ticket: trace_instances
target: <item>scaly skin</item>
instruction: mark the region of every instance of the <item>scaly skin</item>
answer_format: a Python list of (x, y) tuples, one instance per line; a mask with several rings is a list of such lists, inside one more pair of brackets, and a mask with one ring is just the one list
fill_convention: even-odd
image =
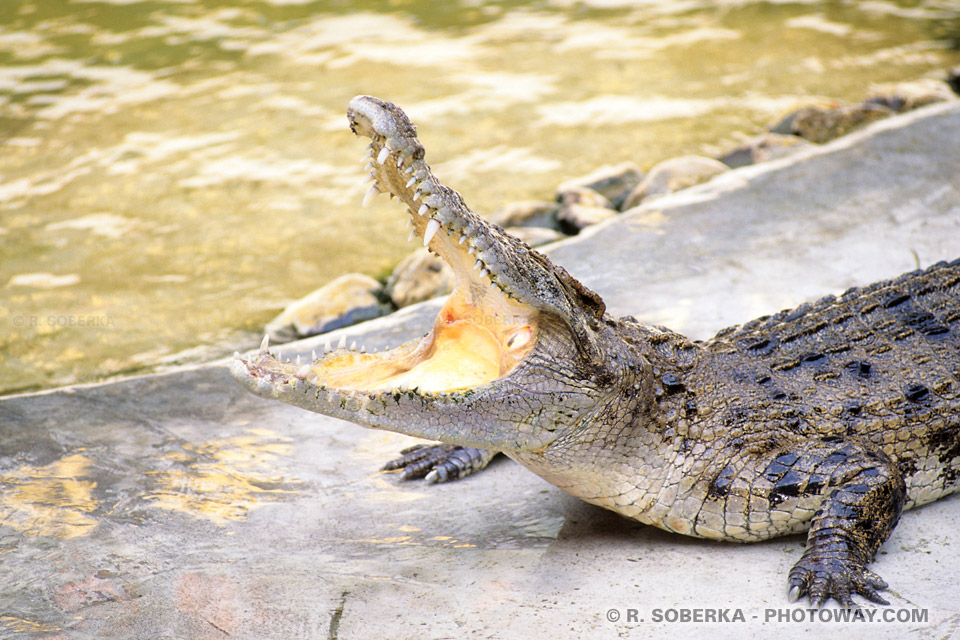
[(407, 204), (416, 233), (454, 268), (459, 283), (428, 337), (383, 355), (361, 355), (340, 348), (304, 366), (276, 361), (264, 346), (251, 360), (235, 359), (231, 373), (252, 392), (355, 423), (457, 445), (414, 451), (392, 465), (435, 481), (458, 477), (482, 467), (500, 451), (571, 494), (647, 524), (690, 536), (746, 542), (809, 530), (806, 550), (788, 575), (790, 598), (807, 595), (817, 607), (830, 598), (849, 606), (855, 593), (880, 604), (885, 583), (865, 567), (894, 528), (902, 510), (932, 501), (960, 489), (960, 261), (945, 263), (725, 330), (707, 342), (693, 342), (672, 331), (606, 315), (602, 300), (540, 254), (469, 211), (457, 193), (439, 184), (427, 166), (413, 126), (396, 106), (365, 95), (352, 100), (347, 114), (353, 131), (371, 138), (371, 196), (383, 190)]

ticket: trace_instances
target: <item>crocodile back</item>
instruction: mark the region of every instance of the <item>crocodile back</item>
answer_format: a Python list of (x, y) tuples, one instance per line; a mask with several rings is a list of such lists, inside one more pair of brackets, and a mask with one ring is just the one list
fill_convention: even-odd
[(704, 345), (724, 377), (742, 388), (740, 396), (758, 412), (780, 416), (789, 411), (795, 418), (795, 430), (817, 437), (857, 437), (868, 440), (897, 462), (907, 482), (910, 505), (926, 503), (960, 487), (960, 259), (903, 275), (898, 278), (855, 289), (723, 331)]

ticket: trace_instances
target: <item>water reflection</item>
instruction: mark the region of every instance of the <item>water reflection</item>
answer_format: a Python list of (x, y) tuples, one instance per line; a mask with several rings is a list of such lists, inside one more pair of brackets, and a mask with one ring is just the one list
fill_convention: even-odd
[(30, 536), (43, 536), (61, 539), (69, 539), (89, 534), (97, 525), (97, 520), (90, 515), (100, 506), (93, 494), (96, 484), (90, 476), (91, 460), (80, 452), (39, 467), (24, 466), (0, 477), (0, 524)]
[(482, 213), (513, 200), (548, 199), (557, 183), (605, 164), (631, 160), (645, 167), (674, 154), (713, 154), (766, 126), (779, 112), (810, 96), (859, 100), (873, 83), (915, 78), (960, 63), (954, 46), (958, 11), (950, 2), (820, 2), (553, 0), (549, 2), (359, 2), (276, 0), (227, 7), (219, 1), (4, 0), (0, 10), (0, 392), (30, 389), (206, 359), (255, 344), (255, 333), (281, 306), (349, 270), (382, 276), (409, 251), (400, 212), (384, 200), (365, 211), (357, 205), (363, 195), (362, 146), (346, 129), (343, 108), (355, 93), (373, 93), (401, 103), (418, 123), (433, 166)]
[(210, 440), (202, 444), (184, 443), (179, 450), (168, 453), (161, 457), (160, 463), (165, 469), (148, 472), (153, 488), (143, 499), (151, 506), (205, 518), (217, 524), (243, 519), (253, 509), (266, 503), (295, 495), (301, 486), (297, 480), (270, 474), (276, 471), (275, 458), (289, 455), (292, 449), (291, 440), (266, 429), (249, 429), (246, 435)]
[[(172, 450), (149, 461), (150, 468), (141, 471), (142, 485), (135, 503), (123, 502), (122, 511), (131, 513), (142, 505), (186, 514), (220, 524), (244, 518), (250, 511), (270, 502), (287, 499), (298, 494), (303, 488), (299, 480), (276, 474), (278, 460), (291, 454), (291, 440), (266, 429), (249, 428), (244, 434), (226, 438), (214, 438), (200, 444), (177, 442)], [(0, 524), (28, 536), (70, 539), (90, 534), (98, 525), (98, 513), (104, 509), (112, 510), (119, 505), (101, 502), (103, 495), (115, 495), (116, 489), (111, 478), (98, 469), (97, 464), (83, 449), (42, 466), (25, 465), (0, 476)]]

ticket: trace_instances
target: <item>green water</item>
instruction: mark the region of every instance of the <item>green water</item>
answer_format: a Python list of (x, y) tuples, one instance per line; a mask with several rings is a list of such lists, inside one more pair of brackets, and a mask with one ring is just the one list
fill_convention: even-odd
[(620, 1), (461, 2), (187, 1), (3, 0), (0, 4), (0, 394), (42, 388), (209, 359), (257, 344), (261, 327), (287, 303), (348, 270), (382, 276), (409, 251), (402, 212), (385, 198), (362, 210), (364, 144), (349, 134), (343, 112), (351, 96), (366, 92), (400, 103), (416, 121), (435, 171), (481, 213), (513, 200), (550, 199), (557, 183), (606, 164), (631, 160), (644, 167), (678, 153), (716, 154), (766, 127), (775, 117), (810, 95), (857, 101), (876, 83), (919, 78), (959, 64), (960, 5), (955, 1), (900, 2)]

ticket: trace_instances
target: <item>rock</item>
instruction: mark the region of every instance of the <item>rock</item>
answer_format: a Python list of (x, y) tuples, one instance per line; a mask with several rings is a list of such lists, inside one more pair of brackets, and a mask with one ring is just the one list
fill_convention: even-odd
[(266, 326), (265, 331), (273, 342), (285, 342), (330, 331), (384, 315), (393, 309), (382, 301), (383, 288), (377, 280), (363, 274), (351, 273), (339, 277), (304, 297), (288, 305), (286, 309)]
[(599, 193), (589, 188), (572, 186), (556, 194), (561, 206), (556, 214), (560, 230), (569, 234), (574, 235), (587, 226), (601, 222), (615, 216), (617, 212), (610, 201)]
[(572, 235), (579, 233), (584, 228), (615, 217), (619, 213), (615, 210), (610, 208), (576, 204), (570, 204), (562, 207), (558, 213), (558, 220), (562, 230)]
[(627, 162), (616, 165), (609, 165), (601, 167), (585, 176), (567, 181), (561, 184), (558, 189), (558, 201), (560, 194), (578, 187), (588, 188), (598, 193), (611, 202), (614, 207), (619, 209), (632, 190), (638, 185), (643, 178), (643, 174), (635, 164)]
[(563, 239), (568, 236), (556, 230), (540, 227), (509, 227), (505, 230), (510, 234), (518, 238), (532, 247), (536, 247)]
[(891, 108), (877, 104), (865, 103), (854, 105), (808, 106), (792, 112), (770, 130), (774, 133), (796, 135), (816, 143), (823, 143), (848, 133), (871, 122), (893, 115)]
[[(609, 199), (592, 189), (584, 187), (570, 187), (557, 193), (557, 200), (560, 204), (561, 210), (564, 206), (575, 205), (613, 209), (615, 208)], [(558, 219), (560, 214), (558, 210)]]
[(386, 286), (386, 293), (398, 309), (415, 303), (424, 301), (450, 292), (454, 286), (455, 278), (452, 270), (443, 260), (433, 254), (425, 247), (411, 254), (401, 261), (388, 279)]
[(886, 107), (897, 113), (906, 112), (927, 105), (956, 99), (957, 97), (947, 82), (933, 79), (925, 79), (917, 81), (887, 84), (874, 87), (865, 102)]
[(551, 229), (557, 229), (556, 213), (559, 207), (556, 202), (534, 201), (521, 201), (508, 204), (486, 217), (487, 220), (504, 228), (509, 227), (541, 227)]
[(947, 73), (945, 81), (954, 93), (960, 94), (960, 65), (949, 70)]
[(812, 143), (798, 136), (768, 133), (756, 137), (736, 147), (717, 159), (732, 168), (754, 164), (787, 156), (811, 145)]
[(704, 182), (716, 175), (729, 170), (728, 166), (715, 159), (692, 155), (668, 159), (656, 164), (641, 182), (631, 193), (622, 205), (624, 210), (635, 207), (644, 200), (650, 197), (669, 193)]

